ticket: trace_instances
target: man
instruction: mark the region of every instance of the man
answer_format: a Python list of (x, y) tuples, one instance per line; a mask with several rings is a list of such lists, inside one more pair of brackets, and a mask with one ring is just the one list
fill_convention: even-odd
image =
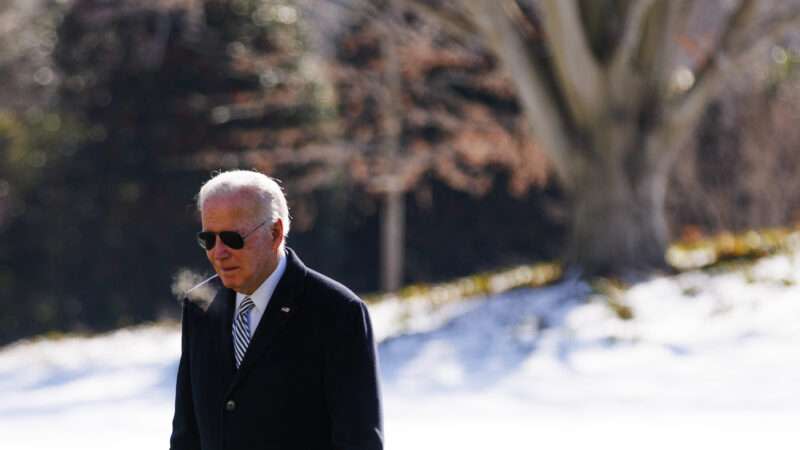
[(202, 231), (197, 238), (218, 276), (218, 290), (209, 304), (184, 300), (182, 326), (182, 353), (178, 370), (175, 409), (170, 447), (175, 450), (344, 449), (381, 449), (383, 437), (377, 362), (370, 319), (364, 302), (344, 286), (304, 266), (295, 253), (284, 245), (291, 224), (284, 195), (275, 180), (253, 171), (230, 171), (218, 174), (202, 186), (197, 201), (202, 220)]

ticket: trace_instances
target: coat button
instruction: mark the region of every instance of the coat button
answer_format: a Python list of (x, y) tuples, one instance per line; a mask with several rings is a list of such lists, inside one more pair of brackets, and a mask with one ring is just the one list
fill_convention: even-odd
[(236, 405), (235, 401), (231, 400), (228, 400), (225, 405), (225, 409), (230, 412), (235, 410), (236, 409)]

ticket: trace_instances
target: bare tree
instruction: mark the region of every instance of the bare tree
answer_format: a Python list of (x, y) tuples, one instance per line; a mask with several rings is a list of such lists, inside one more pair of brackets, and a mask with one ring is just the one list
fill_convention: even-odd
[[(325, 155), (337, 155), (349, 182), (381, 200), (382, 288), (391, 290), (399, 285), (404, 267), (404, 206), (411, 192), (419, 203), (430, 202), (429, 184), (436, 178), (456, 190), (480, 197), (489, 192), (497, 175), (503, 174), (512, 195), (523, 195), (532, 187), (545, 185), (549, 165), (530, 137), (510, 82), (487, 50), (475, 45), (464, 45), (400, 1), (339, 0), (305, 9), (305, 16), (313, 26), (318, 51), (326, 63), (327, 73), (336, 94), (336, 141), (326, 143)], [(308, 154), (307, 148), (297, 154)]]
[(670, 171), (710, 101), (718, 95), (727, 77), (736, 72), (736, 59), (757, 47), (760, 42), (783, 34), (800, 16), (796, 3), (758, 2), (751, 0), (716, 2), (657, 0), (606, 1), (602, 0), (472, 0), (460, 2), (408, 0), (410, 5), (437, 19), (448, 32), (468, 41), (476, 39), (493, 51), (511, 78), (533, 135), (549, 158), (572, 207), (569, 257), (591, 273), (663, 267), (665, 248), (669, 239), (664, 207)]
[[(703, 149), (679, 159), (672, 177), (673, 185), (667, 199), (667, 208), (672, 227), (688, 237), (697, 232), (743, 231), (748, 229), (782, 226), (798, 222), (800, 209), (800, 180), (797, 176), (800, 160), (797, 149), (800, 144), (800, 130), (796, 125), (800, 120), (800, 40), (787, 39), (771, 48), (768, 56), (763, 54), (753, 65), (756, 73), (726, 89), (726, 96), (712, 102), (700, 126), (696, 145)], [(753, 90), (754, 84), (763, 88)]]
[[(389, 291), (398, 289), (402, 286), (403, 276), (405, 233), (405, 189), (401, 180), (395, 175), (385, 175), (378, 179), (376, 189), (383, 193), (383, 207), (381, 221), (381, 289)], [(397, 174), (396, 168), (402, 128), (401, 92), (402, 82), (395, 40), (396, 33), (391, 26), (395, 21), (393, 16), (385, 22), (383, 45), (383, 50), (386, 60), (384, 77), (388, 83), (383, 100), (384, 118), (384, 151), (386, 160), (390, 166), (388, 174)], [(387, 12), (391, 17), (396, 14), (392, 0), (388, 0)]]

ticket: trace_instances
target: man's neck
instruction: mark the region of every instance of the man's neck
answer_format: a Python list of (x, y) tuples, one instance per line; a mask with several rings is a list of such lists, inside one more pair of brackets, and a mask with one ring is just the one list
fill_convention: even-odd
[(271, 268), (267, 272), (260, 280), (259, 282), (249, 289), (245, 289), (236, 292), (248, 296), (254, 293), (278, 271), (282, 272), (285, 268), (285, 264), (286, 256), (284, 251), (280, 250), (279, 251), (276, 264)]

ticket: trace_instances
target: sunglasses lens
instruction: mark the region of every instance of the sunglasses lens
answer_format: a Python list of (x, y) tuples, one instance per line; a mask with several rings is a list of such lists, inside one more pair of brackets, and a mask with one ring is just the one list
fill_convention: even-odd
[(238, 250), (243, 248), (244, 244), (244, 239), (239, 233), (230, 231), (224, 231), (219, 233), (220, 238), (225, 245), (232, 249)]
[(211, 232), (201, 232), (197, 234), (197, 239), (200, 246), (205, 250), (210, 250), (214, 247), (216, 240), (215, 233)]

